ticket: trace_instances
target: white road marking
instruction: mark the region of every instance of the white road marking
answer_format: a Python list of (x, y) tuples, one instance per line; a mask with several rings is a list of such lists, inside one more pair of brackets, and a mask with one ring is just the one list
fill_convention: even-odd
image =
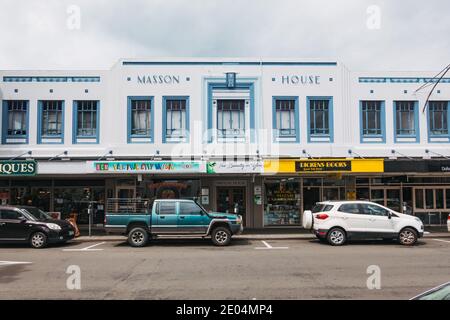
[(446, 240), (438, 239), (431, 239), (431, 240), (444, 242), (449, 243), (450, 243), (450, 241)]
[(270, 245), (270, 244), (263, 240), (260, 241), (266, 246), (264, 247), (255, 247), (255, 249), (271, 250), (274, 249), (287, 249), (290, 247), (274, 247)]
[(0, 266), (14, 265), (27, 264), (32, 264), (32, 262), (27, 262), (11, 261), (0, 261)]
[(105, 242), (100, 242), (102, 243), (98, 243), (84, 248), (78, 249), (63, 249), (63, 251), (101, 251), (105, 249), (93, 249), (91, 248), (107, 243)]

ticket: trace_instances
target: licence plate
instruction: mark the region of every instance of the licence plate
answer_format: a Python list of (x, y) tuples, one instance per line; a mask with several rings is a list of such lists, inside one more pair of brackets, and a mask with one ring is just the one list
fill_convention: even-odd
[(69, 231), (68, 235), (69, 233), (69, 236), (74, 235), (74, 231)]

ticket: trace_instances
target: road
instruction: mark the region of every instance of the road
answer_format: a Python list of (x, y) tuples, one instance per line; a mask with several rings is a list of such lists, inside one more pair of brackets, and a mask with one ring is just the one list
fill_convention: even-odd
[[(450, 280), (450, 239), (443, 240), (426, 238), (420, 240), (416, 247), (404, 247), (394, 243), (376, 242), (358, 242), (339, 247), (332, 247), (314, 240), (235, 240), (231, 246), (223, 248), (215, 247), (207, 239), (175, 240), (159, 240), (144, 248), (131, 248), (124, 242), (101, 242), (75, 243), (38, 250), (16, 245), (0, 245), (0, 299), (258, 299), (407, 299), (421, 292)], [(71, 275), (66, 273), (68, 266), (79, 266), (81, 289), (68, 290), (66, 282)], [(378, 267), (381, 274), (380, 289), (367, 289), (368, 269), (371, 265)]]

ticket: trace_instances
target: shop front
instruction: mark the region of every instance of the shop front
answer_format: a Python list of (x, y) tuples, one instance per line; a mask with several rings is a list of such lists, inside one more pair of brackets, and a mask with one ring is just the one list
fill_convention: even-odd
[(312, 208), (316, 202), (327, 200), (335, 200), (356, 199), (356, 175), (366, 173), (383, 173), (383, 159), (321, 159), (319, 160), (265, 160), (264, 165), (264, 207), (263, 211), (264, 219), (264, 226), (301, 226), (301, 213)]

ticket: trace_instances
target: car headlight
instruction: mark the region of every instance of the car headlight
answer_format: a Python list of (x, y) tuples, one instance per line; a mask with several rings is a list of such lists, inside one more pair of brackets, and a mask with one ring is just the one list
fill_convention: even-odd
[(47, 223), (46, 225), (49, 229), (57, 231), (60, 231), (61, 229), (62, 228), (58, 225), (54, 223)]
[(243, 223), (242, 222), (242, 216), (240, 215), (238, 215), (236, 219), (236, 223), (239, 224)]

